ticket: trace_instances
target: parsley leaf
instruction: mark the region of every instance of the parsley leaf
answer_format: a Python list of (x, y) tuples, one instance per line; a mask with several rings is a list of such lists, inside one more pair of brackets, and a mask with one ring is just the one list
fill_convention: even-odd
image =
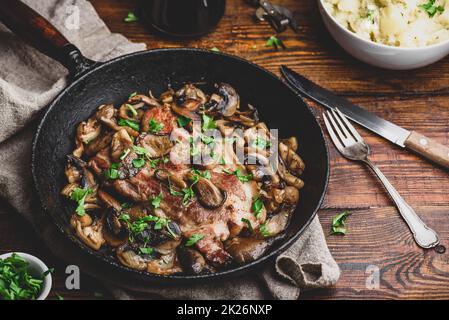
[(130, 152), (131, 151), (129, 148), (125, 150), (120, 157), (120, 160), (124, 160)]
[(158, 133), (163, 129), (164, 125), (164, 124), (157, 121), (153, 119), (150, 119), (149, 124), (150, 128), (150, 132), (154, 133)]
[(120, 164), (118, 163), (112, 163), (109, 168), (103, 172), (104, 177), (108, 180), (114, 180), (118, 178), (119, 178), (119, 173), (118, 169), (120, 166)]
[(251, 210), (254, 214), (256, 218), (258, 218), (263, 208), (263, 200), (258, 197), (256, 198), (254, 198), (252, 203)]
[(140, 247), (139, 249), (139, 253), (143, 255), (151, 255), (154, 251), (154, 249), (150, 247)]
[(93, 190), (89, 188), (85, 189), (84, 189), (77, 187), (72, 192), (70, 198), (78, 203), (78, 205), (76, 209), (76, 213), (80, 216), (86, 215), (85, 214), (84, 204), (85, 206), (85, 200), (88, 195), (93, 193)]
[(134, 92), (130, 94), (128, 98), (129, 99), (130, 99), (138, 94), (136, 93), (138, 92)]
[(253, 232), (253, 228), (251, 223), (248, 219), (244, 218), (242, 218), (241, 221), (247, 224), (248, 228), (250, 232)]
[(202, 117), (203, 124), (202, 125), (202, 130), (205, 131), (211, 129), (216, 129), (217, 127), (215, 122), (213, 118), (208, 116), (205, 114), (203, 114)]
[(424, 10), (430, 16), (428, 17), (433, 17), (437, 12), (441, 12), (440, 13), (444, 11), (444, 7), (440, 6), (435, 6), (435, 1), (437, 0), (430, 0), (427, 3), (419, 5), (418, 7)]
[(214, 47), (210, 49), (211, 51), (216, 52), (220, 52), (220, 50), (216, 47)]
[(260, 234), (265, 237), (270, 237), (271, 235), (269, 231), (267, 225), (266, 227), (266, 222), (265, 222), (261, 224), (259, 228)]
[(127, 16), (124, 19), (125, 22), (134, 22), (138, 21), (138, 17), (132, 12), (129, 12)]
[(252, 146), (259, 149), (266, 149), (266, 148), (271, 146), (272, 145), (271, 141), (268, 141), (259, 137), (255, 137), (257, 138), (253, 141)]
[(119, 119), (118, 124), (120, 126), (127, 126), (131, 128), (136, 131), (138, 131), (140, 130), (140, 126), (139, 123), (133, 120), (127, 119)]
[(160, 207), (161, 200), (163, 199), (163, 195), (161, 191), (160, 194), (152, 199), (151, 198), (151, 203), (154, 209), (155, 209)]
[(273, 35), (266, 41), (265, 46), (266, 47), (272, 47), (276, 49), (276, 50), (280, 47), (284, 49), (286, 48), (282, 40)]
[(190, 123), (193, 120), (189, 118), (184, 116), (180, 116), (177, 118), (177, 122), (179, 126), (180, 127), (184, 127)]
[(241, 174), (241, 170), (242, 169), (238, 168), (233, 172), (232, 172), (226, 169), (222, 169), (223, 172), (227, 174), (232, 174), (236, 175), (237, 178), (242, 182), (247, 182), (251, 180), (252, 178), (252, 174), (248, 174), (248, 175)]
[(135, 108), (130, 104), (126, 104), (126, 107), (130, 110), (133, 115), (133, 116), (137, 116), (138, 114)]
[(198, 242), (200, 240), (204, 238), (204, 235), (202, 234), (193, 234), (188, 240), (186, 243), (186, 247), (187, 245), (188, 247), (192, 246)]
[(332, 224), (331, 235), (345, 235), (347, 231), (345, 227), (345, 222), (346, 218), (352, 213), (345, 211), (333, 217)]
[(140, 168), (145, 165), (146, 162), (144, 158), (142, 157), (137, 158), (132, 160), (132, 165), (136, 168)]

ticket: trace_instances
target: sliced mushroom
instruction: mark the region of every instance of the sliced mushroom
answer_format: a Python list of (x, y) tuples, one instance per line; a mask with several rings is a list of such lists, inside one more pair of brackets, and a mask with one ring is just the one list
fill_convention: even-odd
[(169, 153), (172, 147), (172, 143), (168, 136), (159, 136), (148, 133), (143, 133), (145, 134), (141, 134), (137, 140), (137, 144), (142, 147), (145, 148), (148, 153), (148, 156), (152, 158), (158, 158), (163, 156)]
[(137, 122), (140, 122), (140, 120), (144, 112), (142, 109), (145, 105), (143, 102), (132, 105), (132, 104), (127, 103), (123, 104), (120, 106), (118, 114), (120, 118), (124, 119), (133, 120)]
[(269, 246), (269, 242), (265, 240), (261, 239), (249, 238), (239, 237), (235, 237), (225, 242), (225, 248), (231, 255), (238, 264), (243, 264), (248, 263), (257, 259), (261, 257), (265, 253)]
[(121, 209), (121, 206), (119, 202), (114, 198), (103, 190), (99, 189), (97, 195), (98, 193), (98, 197), (109, 209), (109, 207), (113, 208), (118, 211), (122, 210)]
[(291, 173), (296, 176), (298, 176), (302, 174), (304, 170), (305, 166), (304, 162), (298, 154), (287, 146), (287, 145), (280, 141), (279, 146), (279, 154), (282, 159)]
[(114, 208), (110, 207), (104, 214), (103, 219), (103, 236), (107, 244), (113, 247), (117, 247), (127, 242), (130, 234), (127, 224), (119, 219), (119, 213)]
[(154, 97), (150, 97), (145, 95), (139, 94), (133, 96), (127, 101), (132, 104), (142, 102), (151, 107), (162, 107), (162, 105)]
[(278, 213), (270, 218), (266, 220), (266, 229), (271, 237), (275, 236), (279, 234), (285, 230), (288, 224), (290, 216), (290, 212), (287, 210), (283, 210)]
[(286, 186), (284, 190), (285, 191), (284, 198), (284, 202), (289, 205), (295, 205), (298, 203), (299, 199), (299, 191), (297, 188), (290, 186)]
[(131, 150), (133, 146), (133, 141), (126, 130), (122, 129), (121, 129), (114, 134), (112, 138), (111, 147), (111, 155), (112, 159), (116, 162), (120, 162), (120, 157), (123, 155), (126, 150)]
[(198, 198), (198, 200), (203, 207), (210, 209), (214, 209), (218, 208), (223, 205), (226, 199), (226, 191), (222, 190), (216, 186), (209, 180), (203, 177), (199, 177), (198, 182), (194, 185), (194, 189)]
[(285, 197), (285, 190), (276, 188), (274, 187), (270, 187), (266, 192), (262, 193), (264, 199), (264, 203), (267, 210), (267, 211), (271, 213), (277, 211), (280, 207), (284, 201)]
[(149, 261), (147, 265), (147, 271), (152, 273), (164, 275), (173, 274), (182, 272), (182, 269), (176, 257), (176, 253), (174, 252), (166, 255), (162, 255), (160, 259), (157, 259)]
[(278, 164), (278, 170), (279, 176), (288, 184), (286, 185), (292, 186), (298, 189), (300, 189), (304, 186), (304, 182), (302, 180), (295, 176), (290, 173), (285, 166), (285, 165), (282, 160), (281, 158)]
[(101, 221), (96, 221), (91, 224), (87, 226), (83, 227), (83, 223), (75, 217), (72, 216), (71, 223), (75, 230), (78, 236), (84, 243), (90, 247), (95, 250), (99, 250), (105, 241), (103, 237), (102, 230), (102, 225)]
[(286, 145), (289, 148), (295, 152), (297, 151), (298, 147), (298, 143), (296, 137), (293, 136), (287, 139), (281, 139), (280, 141)]
[(232, 117), (240, 105), (240, 98), (239, 96), (233, 87), (226, 83), (219, 83), (217, 87), (219, 95), (213, 95), (212, 98), (215, 105), (208, 111), (217, 111), (225, 117)]
[(109, 128), (115, 131), (118, 131), (123, 129), (127, 131), (130, 136), (137, 137), (140, 133), (130, 127), (126, 126), (119, 126), (115, 118), (115, 116), (117, 111), (114, 107), (114, 106), (110, 104), (111, 105), (104, 105), (100, 106), (95, 116), (102, 123)]
[(95, 155), (96, 154), (100, 151), (108, 147), (112, 141), (112, 137), (114, 133), (113, 131), (106, 131), (108, 132), (103, 132), (101, 135), (91, 142), (86, 146), (85, 147), (85, 151), (86, 155), (91, 156)]
[(186, 84), (180, 89), (176, 92), (176, 96), (178, 100), (181, 104), (186, 100), (196, 100), (200, 102), (202, 104), (206, 103), (207, 99), (206, 96), (203, 91), (198, 88), (192, 84)]
[(180, 176), (171, 174), (170, 172), (164, 169), (159, 169), (155, 171), (155, 177), (161, 181), (165, 182), (171, 186), (176, 186), (178, 190), (179, 189), (181, 190), (187, 188), (187, 184)]
[(116, 249), (116, 253), (117, 257), (122, 264), (130, 268), (140, 270), (146, 270), (149, 259), (147, 259), (139, 255), (131, 248), (125, 244)]
[(77, 138), (85, 144), (87, 144), (98, 137), (100, 134), (101, 130), (101, 126), (95, 118), (89, 118), (88, 120), (79, 124), (77, 130)]
[(71, 218), (71, 225), (75, 228), (77, 224), (77, 222), (80, 222), (82, 228), (83, 227), (87, 227), (93, 224), (93, 220), (91, 216), (89, 214), (85, 214), (81, 216), (80, 216), (77, 214), (73, 214)]
[(178, 258), (182, 266), (184, 271), (193, 274), (200, 274), (207, 268), (207, 264), (204, 258), (201, 253), (194, 249), (183, 246), (179, 246), (177, 251), (178, 253)]

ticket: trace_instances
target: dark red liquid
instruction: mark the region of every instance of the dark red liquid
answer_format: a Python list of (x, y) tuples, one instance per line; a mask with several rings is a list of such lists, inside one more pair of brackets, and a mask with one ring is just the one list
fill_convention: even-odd
[(143, 0), (141, 3), (141, 9), (140, 14), (146, 22), (156, 29), (173, 36), (195, 36), (203, 34), (209, 31), (218, 24), (225, 11), (226, 0)]

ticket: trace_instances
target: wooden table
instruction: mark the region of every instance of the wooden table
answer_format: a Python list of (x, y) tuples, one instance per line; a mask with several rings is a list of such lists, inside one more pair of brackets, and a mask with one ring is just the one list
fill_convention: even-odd
[[(267, 25), (254, 23), (251, 14), (253, 10), (241, 0), (229, 0), (226, 15), (215, 32), (199, 39), (189, 40), (166, 39), (152, 34), (139, 23), (124, 23), (123, 18), (135, 8), (135, 1), (126, 0), (91, 0), (93, 4), (110, 29), (136, 42), (145, 42), (149, 48), (189, 46), (187, 47), (213, 48), (248, 59), (279, 75), (278, 65), (285, 64), (321, 85), (408, 129), (415, 129), (449, 146), (449, 58), (430, 66), (416, 71), (387, 71), (371, 67), (352, 58), (336, 44), (323, 27), (315, 0), (275, 0), (293, 10), (299, 22), (299, 34), (288, 31), (280, 35), (288, 49), (280, 52), (263, 46), (273, 32)], [(335, 288), (308, 292), (301, 297), (311, 299), (449, 299), (449, 252), (438, 254), (432, 250), (422, 250), (416, 246), (408, 229), (373, 174), (360, 164), (350, 162), (342, 158), (329, 141), (331, 161), (331, 178), (326, 198), (319, 214), (325, 233), (329, 232), (332, 216), (348, 209), (352, 214), (347, 221), (349, 233), (344, 236), (327, 236), (328, 246), (343, 272)], [(373, 160), (427, 223), (439, 233), (442, 244), (449, 246), (449, 178), (446, 172), (366, 131), (360, 131), (372, 148)], [(23, 220), (10, 214), (12, 208), (0, 209), (0, 251), (21, 250), (38, 254), (57, 266), (55, 292), (69, 298), (93, 298), (96, 292), (105, 292), (94, 280), (83, 278), (82, 291), (68, 293), (64, 288), (64, 265), (41, 247), (30, 227), (23, 230)], [(366, 284), (372, 266), (380, 270), (380, 284), (378, 289), (369, 289)], [(314, 105), (317, 118), (322, 111)]]

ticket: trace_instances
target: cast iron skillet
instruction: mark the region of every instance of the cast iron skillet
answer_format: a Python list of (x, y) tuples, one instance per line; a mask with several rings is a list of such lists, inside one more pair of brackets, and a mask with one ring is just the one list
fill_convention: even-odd
[[(50, 215), (59, 229), (81, 249), (103, 261), (102, 265), (141, 283), (169, 283), (173, 284), (241, 275), (269, 261), (291, 245), (311, 222), (323, 199), (328, 179), (328, 158), (326, 144), (320, 127), (308, 107), (290, 88), (271, 73), (249, 62), (233, 56), (196, 49), (162, 49), (139, 52), (120, 57), (104, 63), (93, 62), (83, 57), (79, 50), (71, 44), (47, 21), (18, 0), (5, 0), (6, 4), (0, 6), (0, 18), (10, 29), (29, 40), (49, 56), (66, 66), (74, 81), (49, 104), (36, 133), (33, 146), (32, 167), (35, 186), (45, 212)], [(147, 92), (150, 88), (156, 96), (166, 89), (167, 81), (176, 88), (187, 82), (205, 82), (203, 89), (210, 90), (215, 82), (229, 82), (241, 96), (243, 106), (249, 102), (258, 108), (261, 118), (271, 128), (279, 129), (280, 137), (296, 136), (299, 142), (299, 153), (307, 164), (304, 176), (305, 186), (301, 193), (300, 201), (284, 237), (275, 243), (266, 255), (254, 262), (212, 274), (199, 276), (183, 275), (161, 276), (131, 269), (118, 263), (104, 251), (95, 251), (87, 247), (76, 238), (68, 223), (75, 206), (68, 202), (59, 194), (66, 181), (64, 174), (65, 156), (73, 150), (76, 125), (92, 115), (99, 105), (108, 103), (121, 104), (132, 91)]]

